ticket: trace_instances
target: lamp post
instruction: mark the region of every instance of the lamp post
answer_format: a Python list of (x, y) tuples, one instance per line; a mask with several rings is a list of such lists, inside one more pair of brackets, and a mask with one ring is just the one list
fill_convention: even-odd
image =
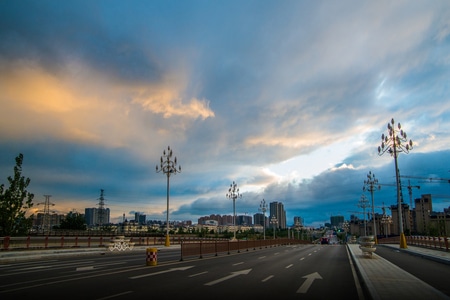
[(236, 240), (236, 215), (235, 202), (237, 198), (241, 198), (242, 196), (239, 192), (239, 188), (237, 188), (237, 184), (233, 181), (233, 183), (231, 184), (227, 194), (226, 193), (226, 197), (233, 200), (233, 222), (234, 232), (234, 236), (233, 240)]
[(299, 240), (300, 240), (299, 234), (300, 230), (301, 227), (300, 222), (296, 221), (295, 223), (295, 227), (297, 231), (297, 235)]
[(263, 232), (264, 240), (266, 239), (265, 232), (266, 221), (265, 218), (265, 213), (267, 210), (267, 205), (264, 199), (261, 202), (259, 210), (263, 212)]
[(390, 216), (389, 216), (385, 214), (383, 214), (382, 219), (383, 220), (381, 220), (384, 225), (385, 231), (385, 236), (387, 239), (388, 235), (388, 225), (392, 223)]
[(278, 221), (276, 217), (274, 216), (272, 216), (271, 219), (271, 221), (270, 221), (273, 226), (273, 233), (274, 237), (273, 237), (275, 240), (276, 223), (277, 225)]
[(378, 185), (378, 181), (375, 177), (375, 173), (374, 175), (370, 170), (367, 176), (367, 180), (364, 181), (363, 191), (367, 190), (370, 191), (371, 195), (372, 216), (373, 220), (373, 231), (375, 244), (377, 244), (377, 235), (376, 224), (374, 208), (374, 196), (373, 194), (375, 190), (380, 189), (380, 185)]
[(367, 232), (366, 217), (366, 212), (365, 208), (369, 206), (368, 203), (368, 201), (365, 195), (363, 194), (362, 194), (359, 202), (358, 207), (363, 208), (364, 222), (364, 236), (367, 236)]
[(407, 154), (413, 148), (413, 144), (412, 140), (407, 141), (407, 134), (401, 129), (401, 125), (399, 122), (397, 126), (398, 129), (395, 129), (394, 124), (394, 119), (392, 118), (390, 123), (387, 124), (388, 131), (388, 135), (382, 134), (381, 139), (381, 146), (378, 146), (378, 155), (380, 156), (387, 152), (394, 157), (396, 178), (397, 194), (398, 216), (399, 227), (400, 237), (400, 248), (407, 248), (406, 240), (403, 228), (402, 206), (400, 194), (400, 189), (399, 172), (397, 159), (399, 153), (403, 152)]
[(177, 159), (175, 156), (172, 161), (173, 152), (168, 145), (167, 154), (165, 149), (160, 159), (160, 166), (156, 165), (156, 172), (158, 173), (162, 171), (167, 177), (167, 201), (166, 224), (166, 231), (165, 246), (170, 246), (169, 229), (169, 179), (171, 174), (181, 173), (181, 166), (179, 166), (177, 171)]

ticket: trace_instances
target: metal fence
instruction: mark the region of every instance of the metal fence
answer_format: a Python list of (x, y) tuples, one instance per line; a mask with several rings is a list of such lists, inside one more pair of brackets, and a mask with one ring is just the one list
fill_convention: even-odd
[(230, 240), (222, 241), (218, 240), (212, 241), (194, 241), (182, 240), (181, 245), (181, 260), (188, 257), (194, 257), (203, 258), (204, 255), (212, 255), (216, 256), (220, 253), (225, 253), (229, 254), (232, 252), (237, 252), (254, 250), (282, 245), (303, 244), (312, 244), (311, 242), (297, 239), (280, 238), (282, 239), (253, 240)]
[[(418, 246), (433, 249), (440, 250), (449, 251), (449, 238), (447, 237), (420, 236), (406, 236), (406, 241), (408, 245)], [(394, 236), (396, 237), (380, 238), (378, 240), (378, 244), (400, 244), (400, 236)]]
[[(85, 248), (108, 247), (114, 240), (116, 236), (99, 236), (95, 235), (93, 236), (37, 236), (15, 237), (0, 237), (0, 251), (9, 250), (23, 250), (59, 248), (59, 249), (72, 248)], [(145, 237), (127, 236), (127, 240), (137, 246), (146, 246), (165, 245), (165, 236), (159, 236), (151, 237), (149, 236)], [(180, 244), (183, 242), (198, 242), (200, 239), (196, 237), (176, 236), (170, 236), (170, 244)], [(210, 239), (204, 237), (203, 241), (216, 240), (212, 238)], [(220, 239), (223, 241), (226, 239)]]

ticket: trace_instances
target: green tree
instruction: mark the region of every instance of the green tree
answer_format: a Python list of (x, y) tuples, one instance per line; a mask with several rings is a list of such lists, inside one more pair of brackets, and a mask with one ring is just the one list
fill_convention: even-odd
[(59, 229), (72, 230), (86, 230), (87, 226), (84, 217), (80, 214), (76, 212), (69, 212), (65, 218), (60, 222)]
[(15, 159), (16, 163), (14, 170), (14, 177), (9, 176), (7, 179), (9, 183), (9, 188), (5, 188), (4, 184), (0, 184), (0, 236), (23, 235), (27, 235), (32, 225), (33, 215), (26, 217), (26, 211), (33, 206), (32, 201), (34, 197), (34, 194), (30, 193), (26, 190), (31, 180), (22, 176), (22, 172), (23, 154), (19, 154)]

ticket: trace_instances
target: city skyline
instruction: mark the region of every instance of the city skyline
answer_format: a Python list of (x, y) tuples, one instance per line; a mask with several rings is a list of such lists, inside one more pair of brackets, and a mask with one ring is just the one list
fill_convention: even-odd
[(391, 120), (400, 124), (414, 144), (409, 154), (399, 153), (398, 165), (403, 187), (404, 202), (410, 203), (406, 185), (420, 185), (420, 190), (413, 190), (413, 199), (425, 194), (443, 196), (433, 200), (433, 210), (440, 211), (449, 206), (450, 150), (450, 1), (431, 1), (289, 1), (252, 0), (215, 2), (201, 1), (62, 1), (4, 0), (0, 4), (0, 183), (7, 184), (7, 177), (13, 174), (15, 158), (22, 152), (24, 158), (22, 175), (31, 179), (28, 190), (35, 194), (34, 203), (41, 203), (49, 194), (59, 214), (99, 205), (100, 191), (104, 189), (104, 204), (110, 208), (112, 223), (141, 211), (152, 219), (166, 219), (167, 180), (155, 168), (169, 145), (182, 170), (170, 177), (169, 220), (195, 220), (210, 213), (233, 215), (233, 204), (226, 194), (231, 183), (236, 182), (242, 197), (236, 200), (236, 215), (259, 212), (260, 201), (284, 203), (287, 221), (301, 215), (307, 226), (315, 227), (330, 221), (331, 215), (342, 215), (348, 220), (362, 195), (370, 196), (363, 188), (368, 173), (372, 172), (383, 186), (374, 193), (375, 212), (381, 213), (381, 207), (396, 204), (394, 159), (387, 153), (379, 155), (377, 150)]

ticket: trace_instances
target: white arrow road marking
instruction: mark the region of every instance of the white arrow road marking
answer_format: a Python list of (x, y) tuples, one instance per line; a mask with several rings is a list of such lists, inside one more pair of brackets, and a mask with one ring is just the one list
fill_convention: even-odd
[(191, 268), (194, 266), (188, 266), (186, 267), (174, 268), (158, 272), (146, 274), (130, 277), (128, 278), (131, 279), (136, 279), (144, 277), (152, 276), (161, 274), (176, 271), (183, 271)]
[(227, 280), (236, 276), (242, 275), (246, 275), (253, 269), (246, 269), (248, 270), (236, 271), (238, 272), (233, 272), (229, 275), (221, 278), (214, 281), (209, 282), (204, 285), (206, 285), (211, 286), (221, 282)]
[(315, 279), (322, 279), (322, 277), (316, 272), (315, 272), (308, 275), (303, 276), (302, 278), (306, 278), (305, 282), (303, 283), (297, 291), (297, 293), (307, 293), (308, 290), (312, 284)]

